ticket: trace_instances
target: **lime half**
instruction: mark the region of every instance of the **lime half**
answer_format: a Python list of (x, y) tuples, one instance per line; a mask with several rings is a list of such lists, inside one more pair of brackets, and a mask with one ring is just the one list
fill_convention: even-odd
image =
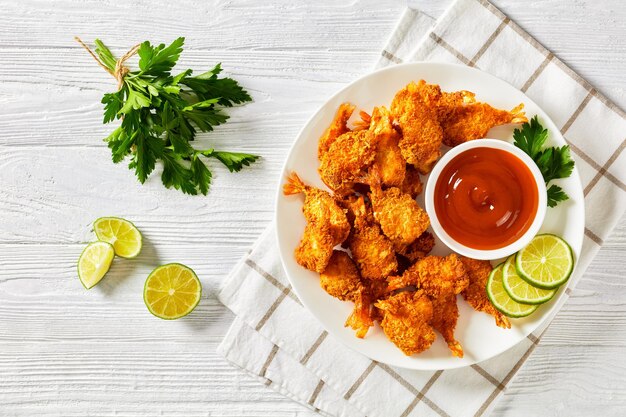
[(171, 320), (180, 318), (190, 313), (196, 307), (200, 300), (202, 290), (200, 281), (193, 270), (181, 264), (173, 263), (157, 267), (148, 277), (145, 283), (144, 292), (144, 301), (148, 309), (153, 315), (166, 320)]
[(503, 271), (505, 263), (502, 263), (495, 267), (490, 274), (487, 284), (487, 295), (495, 308), (507, 316), (515, 318), (524, 317), (534, 312), (538, 307), (538, 305), (523, 304), (515, 301), (511, 298), (504, 288), (503, 283)]
[(125, 258), (134, 258), (140, 253), (142, 246), (142, 236), (138, 229), (129, 221), (121, 218), (113, 217), (103, 217), (96, 220), (93, 226), (98, 240), (110, 243), (114, 248), (116, 255)]
[(113, 247), (111, 244), (104, 242), (93, 242), (86, 247), (81, 254), (78, 261), (78, 277), (85, 288), (89, 289), (96, 285), (104, 276), (108, 271), (115, 255)]
[(558, 287), (568, 280), (573, 270), (574, 264), (574, 259), (571, 247), (562, 239), (557, 236), (550, 234), (538, 235), (524, 248), (518, 252), (515, 261), (516, 268), (519, 276), (530, 284), (536, 287), (546, 289), (553, 289)]
[(517, 274), (515, 263), (515, 256), (511, 256), (505, 263), (503, 267), (503, 285), (505, 290), (512, 299), (517, 302), (527, 304), (542, 304), (550, 300), (556, 293), (557, 289), (548, 290), (535, 287), (531, 285)]

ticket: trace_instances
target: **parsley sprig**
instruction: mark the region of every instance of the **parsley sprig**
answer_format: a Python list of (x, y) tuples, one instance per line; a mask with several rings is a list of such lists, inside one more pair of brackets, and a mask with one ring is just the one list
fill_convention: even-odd
[[(555, 179), (568, 178), (571, 174), (574, 167), (574, 162), (570, 154), (569, 146), (543, 148), (548, 136), (548, 130), (543, 127), (536, 116), (528, 122), (523, 124), (520, 129), (514, 129), (514, 144), (530, 156), (535, 162), (539, 168), (547, 186), (550, 181)], [(552, 184), (547, 189), (548, 207), (555, 207), (558, 203), (569, 199), (569, 197), (558, 185)]]
[[(194, 148), (191, 143), (199, 132), (208, 132), (227, 121), (228, 115), (224, 113), (223, 108), (251, 101), (249, 94), (232, 78), (218, 78), (222, 70), (219, 63), (209, 71), (193, 77), (191, 68), (173, 76), (172, 71), (178, 60), (183, 49), (184, 38), (180, 37), (167, 46), (163, 44), (154, 47), (147, 40), (119, 61), (100, 40), (96, 40), (95, 52), (102, 66), (119, 80), (119, 91), (105, 94), (102, 99), (104, 106), (104, 124), (121, 118), (121, 124), (105, 140), (111, 150), (113, 162), (118, 163), (130, 157), (129, 169), (134, 170), (139, 182), (144, 183), (156, 167), (157, 161), (161, 161), (163, 166), (161, 180), (167, 188), (173, 187), (187, 194), (207, 194), (211, 183), (212, 175), (204, 160), (210, 158), (216, 159), (226, 166), (230, 172), (238, 171), (257, 160), (258, 156), (250, 154)], [(139, 56), (139, 70), (131, 71), (122, 64), (135, 50)]]

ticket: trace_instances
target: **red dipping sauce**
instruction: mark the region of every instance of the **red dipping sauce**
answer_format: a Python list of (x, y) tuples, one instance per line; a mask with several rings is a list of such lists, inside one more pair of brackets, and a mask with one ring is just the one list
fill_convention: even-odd
[(538, 209), (538, 188), (532, 173), (527, 165), (515, 155), (503, 150), (486, 147), (470, 148), (456, 156), (446, 165), (437, 179), (434, 191), (434, 208), (439, 222), (448, 235), (459, 243), (470, 248), (481, 250), (490, 250), (497, 249), (510, 245), (522, 236), (532, 224)]

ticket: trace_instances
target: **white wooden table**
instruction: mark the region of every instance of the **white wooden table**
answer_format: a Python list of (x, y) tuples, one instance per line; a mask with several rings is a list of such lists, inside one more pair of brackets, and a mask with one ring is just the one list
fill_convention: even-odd
[[(391, 0), (294, 2), (289, 0), (253, 1), (155, 1), (119, 2), (91, 0), (46, 2), (18, 0), (2, 2), (0, 25), (0, 415), (268, 416), (312, 416), (311, 412), (239, 373), (214, 352), (233, 316), (212, 297), (213, 290), (271, 220), (279, 170), (294, 137), (307, 118), (333, 92), (370, 69), (405, 3)], [(263, 155), (262, 162), (234, 176), (217, 166), (210, 196), (189, 197), (162, 187), (157, 174), (143, 187), (124, 166), (113, 166), (103, 138), (112, 127), (101, 125), (101, 96), (116, 84), (71, 38), (75, 34), (90, 42), (99, 36), (119, 54), (141, 40), (168, 42), (181, 34), (188, 38), (180, 67), (202, 70), (221, 60), (226, 72), (240, 80), (253, 94), (255, 103), (233, 110), (231, 122), (198, 142)], [(576, 415), (626, 416), (626, 218), (611, 237), (527, 364), (494, 412), (496, 416)], [(499, 1), (494, 3), (621, 107), (626, 109), (626, 8), (621, 0)], [(143, 253), (136, 261), (117, 262), (99, 287), (86, 292), (76, 277), (75, 262), (86, 242), (94, 239), (89, 224), (102, 215), (121, 215), (134, 221), (146, 237)], [(198, 309), (183, 321), (165, 322), (150, 316), (142, 301), (144, 277), (158, 264), (175, 261), (194, 267), (206, 288)], [(412, 1), (436, 17), (447, 5), (448, 1)]]

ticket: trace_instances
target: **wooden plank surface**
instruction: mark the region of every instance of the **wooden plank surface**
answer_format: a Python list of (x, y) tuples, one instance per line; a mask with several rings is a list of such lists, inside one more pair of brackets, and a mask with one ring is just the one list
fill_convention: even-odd
[[(272, 219), (275, 183), (289, 147), (302, 124), (324, 100), (348, 82), (370, 70), (405, 3), (391, 0), (292, 2), (288, 0), (181, 2), (159, 0), (130, 2), (24, 0), (4, 3), (0, 29), (0, 302), (0, 416), (86, 415), (177, 416), (313, 416), (307, 409), (274, 392), (230, 366), (214, 352), (233, 317), (213, 296), (214, 289)], [(183, 34), (188, 40), (180, 65), (200, 69), (221, 61), (226, 72), (240, 80), (251, 91), (255, 102), (232, 111), (232, 120), (198, 143), (262, 154), (262, 162), (234, 176), (216, 166), (214, 184), (209, 197), (191, 197), (163, 189), (157, 177), (141, 187), (125, 167), (113, 165), (102, 139), (110, 129), (101, 124), (100, 96), (115, 84), (71, 39), (78, 34), (87, 42), (99, 36), (119, 53), (141, 40), (168, 41)], [(493, 412), (498, 416), (558, 415), (585, 416), (600, 412), (607, 416), (626, 416), (626, 219), (622, 220), (529, 361)], [(495, 4), (624, 109), (626, 106), (626, 9), (620, 0), (530, 1), (499, 0)], [(85, 243), (93, 239), (89, 224), (98, 216), (114, 214), (132, 218), (144, 233), (146, 244), (139, 260), (116, 263), (100, 286), (86, 293), (75, 277), (75, 261)], [(163, 322), (149, 315), (140, 296), (144, 278), (156, 264), (175, 261), (194, 267), (206, 289), (199, 307), (185, 321)], [(409, 2), (437, 17), (449, 1), (415, 0)]]

